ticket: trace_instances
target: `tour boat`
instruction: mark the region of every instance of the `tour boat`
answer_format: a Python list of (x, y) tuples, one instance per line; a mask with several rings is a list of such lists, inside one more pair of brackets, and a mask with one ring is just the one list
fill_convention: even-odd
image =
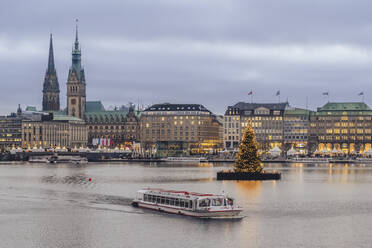
[(205, 162), (208, 160), (204, 157), (165, 157), (167, 158), (162, 158), (161, 161), (166, 162)]
[(84, 164), (88, 163), (88, 161), (86, 157), (77, 156), (61, 155), (57, 155), (52, 156), (47, 160), (51, 163), (67, 163), (80, 164)]
[(144, 208), (170, 213), (201, 218), (243, 218), (237, 215), (241, 214), (242, 208), (236, 206), (233, 199), (224, 195), (207, 194), (183, 191), (168, 190), (153, 188), (138, 190), (136, 198), (132, 202), (132, 206)]
[(49, 161), (49, 157), (51, 156), (30, 156), (28, 161), (31, 163), (48, 163)]

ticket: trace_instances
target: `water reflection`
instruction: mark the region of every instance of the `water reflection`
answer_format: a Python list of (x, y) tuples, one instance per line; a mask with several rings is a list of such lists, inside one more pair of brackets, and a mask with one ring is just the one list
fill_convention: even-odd
[[(216, 181), (216, 172), (222, 169), (229, 169), (233, 164), (168, 164), (163, 166), (158, 164), (124, 164), (91, 164), (81, 167), (66, 165), (51, 166), (43, 165), (0, 165), (0, 214), (0, 233), (1, 247), (162, 247), (166, 248), (181, 247), (354, 247), (369, 247), (372, 242), (370, 231), (372, 220), (372, 165), (358, 164), (264, 164), (267, 169), (279, 170), (282, 174), (282, 181)], [(220, 193), (223, 191), (233, 196), (244, 209), (245, 218), (240, 221), (211, 221), (195, 219), (132, 208), (130, 203), (138, 189), (148, 186), (202, 192)]]
[(239, 197), (246, 198), (248, 195), (250, 199), (254, 199), (258, 197), (260, 195), (261, 191), (261, 185), (262, 181), (238, 181), (237, 180), (236, 185), (238, 196), (236, 197)]

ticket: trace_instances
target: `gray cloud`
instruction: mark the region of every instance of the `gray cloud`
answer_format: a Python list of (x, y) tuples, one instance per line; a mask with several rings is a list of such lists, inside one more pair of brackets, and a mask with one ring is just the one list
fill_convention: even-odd
[(288, 0), (279, 1), (237, 0), (189, 0), (71, 1), (15, 1), (5, 0), (0, 2), (0, 80), (1, 88), (0, 113), (5, 114), (15, 110), (18, 104), (41, 106), (41, 91), (47, 60), (49, 32), (53, 32), (56, 65), (61, 89), (61, 105), (65, 106), (65, 85), (71, 57), (71, 48), (74, 36), (74, 19), (78, 16), (84, 66), (86, 71), (88, 100), (102, 100), (106, 106), (140, 101), (147, 105), (160, 102), (201, 103), (216, 113), (223, 113), (226, 107), (240, 101), (251, 101), (247, 94), (252, 89), (254, 93), (253, 100), (276, 102), (275, 92), (281, 89), (281, 100), (289, 100), (292, 105), (305, 107), (307, 97), (311, 109), (323, 104), (328, 100), (320, 93), (329, 90), (331, 101), (359, 101), (357, 93), (364, 90), (366, 102), (371, 105), (372, 83), (372, 20), (369, 11), (372, 7), (371, 1), (317, 0), (311, 2)]

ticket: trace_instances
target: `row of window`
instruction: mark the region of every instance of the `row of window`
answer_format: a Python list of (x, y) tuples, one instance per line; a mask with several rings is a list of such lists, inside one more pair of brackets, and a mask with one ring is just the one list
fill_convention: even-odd
[(285, 139), (290, 139), (301, 140), (305, 140), (309, 137), (307, 136), (284, 136)]
[(336, 121), (341, 119), (342, 121), (359, 120), (357, 121), (367, 120), (371, 120), (371, 116), (360, 116), (350, 117), (344, 116), (340, 117), (336, 117), (332, 116), (334, 117), (318, 117), (315, 119), (322, 121), (333, 121), (337, 120)]
[(327, 129), (326, 132), (328, 134), (333, 134), (331, 133), (337, 134), (341, 134), (339, 133), (345, 134), (349, 133), (351, 134), (355, 134), (355, 133), (359, 134), (363, 134), (363, 133), (367, 134), (371, 134), (371, 129)]
[(153, 203), (166, 205), (192, 209), (193, 203), (191, 200), (174, 198), (168, 197), (158, 196), (146, 194), (144, 194), (144, 198), (143, 198), (145, 202), (151, 202)]
[[(246, 117), (242, 118), (242, 121), (246, 122), (249, 121), (262, 121), (260, 120), (269, 121), (282, 121), (283, 119), (284, 118), (280, 116), (264, 117), (260, 116), (256, 116), (254, 117)], [(234, 117), (228, 116), (230, 117), (225, 116), (224, 121), (225, 119), (225, 122), (239, 121), (239, 117)]]
[(371, 136), (318, 136), (318, 139), (321, 140), (371, 140)]

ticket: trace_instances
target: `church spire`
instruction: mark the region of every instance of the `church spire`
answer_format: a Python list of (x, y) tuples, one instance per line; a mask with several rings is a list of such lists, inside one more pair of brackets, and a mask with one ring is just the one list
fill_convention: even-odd
[(60, 109), (59, 94), (60, 93), (59, 89), (59, 85), (54, 62), (53, 43), (52, 34), (50, 34), (50, 42), (49, 49), (48, 64), (44, 80), (43, 89), (43, 102), (42, 100), (43, 111), (59, 111)]
[(49, 52), (48, 65), (47, 72), (49, 73), (53, 73), (55, 71), (54, 58), (53, 47), (52, 34), (50, 34), (50, 41)]
[(75, 42), (75, 49), (79, 49), (78, 33), (78, 19), (76, 19), (76, 27)]
[(72, 51), (72, 64), (69, 71), (67, 82), (67, 115), (77, 117), (82, 119), (84, 118), (86, 103), (85, 105), (86, 99), (86, 85), (85, 81), (84, 70), (81, 64), (81, 51), (79, 43), (78, 32), (78, 19), (76, 19), (75, 36), (75, 40), (73, 44)]
[(82, 80), (82, 75), (81, 71), (83, 70), (81, 64), (81, 52), (79, 44), (78, 35), (78, 19), (76, 19), (76, 33), (74, 45), (72, 52), (72, 64), (71, 68), (77, 75), (79, 80)]

